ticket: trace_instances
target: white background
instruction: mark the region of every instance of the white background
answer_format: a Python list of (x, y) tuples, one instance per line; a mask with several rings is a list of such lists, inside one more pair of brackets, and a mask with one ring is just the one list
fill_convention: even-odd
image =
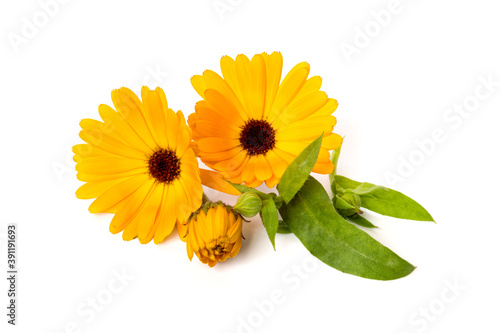
[[(322, 332), (374, 332), (379, 333), (448, 332), (498, 332), (498, 231), (498, 171), (500, 86), (486, 88), (479, 77), (500, 82), (499, 5), (491, 0), (458, 1), (402, 0), (381, 28), (371, 13), (392, 8), (389, 1), (317, 1), (221, 0), (232, 8), (220, 17), (212, 0), (170, 1), (68, 1), (54, 9), (46, 21), (39, 1), (6, 1), (0, 5), (1, 38), (0, 85), (1, 102), (0, 229), (2, 271), (6, 272), (5, 234), (7, 223), (18, 223), (19, 241), (18, 327), (6, 325), (7, 283), (0, 278), (1, 331), (16, 332), (239, 332)], [(111, 104), (110, 90), (126, 85), (139, 94), (141, 84), (163, 87), (171, 107), (191, 113), (198, 98), (188, 79), (208, 68), (218, 71), (220, 56), (282, 51), (285, 72), (301, 60), (311, 63), (311, 75), (323, 76), (323, 90), (339, 101), (336, 132), (346, 136), (338, 172), (355, 179), (393, 187), (416, 199), (430, 211), (438, 224), (373, 217), (379, 228), (368, 232), (418, 267), (409, 277), (390, 282), (373, 281), (343, 274), (312, 258), (293, 235), (278, 235), (274, 252), (259, 219), (244, 225), (245, 240), (239, 256), (211, 269), (196, 260), (188, 261), (184, 244), (173, 235), (163, 245), (140, 245), (137, 240), (128, 243), (107, 231), (111, 215), (95, 216), (86, 211), (90, 202), (75, 199), (74, 192), (79, 187), (69, 149), (78, 141), (79, 119), (98, 118), (98, 104)], [(96, 312), (86, 303), (96, 296), (106, 303)], [(347, 58), (340, 47), (350, 43), (358, 52)], [(134, 279), (121, 283), (113, 277), (123, 271)], [(428, 144), (435, 130), (445, 134), (438, 143)], [(469, 103), (463, 116), (447, 109)], [(269, 306), (271, 294), (281, 294), (280, 303)], [(30, 33), (26, 25), (35, 20), (40, 27)], [(427, 141), (427, 155), (415, 143)], [(398, 182), (389, 182), (387, 173), (401, 177)], [(358, 32), (370, 28), (368, 41)], [(208, 194), (234, 203), (234, 198)], [(24, 38), (18, 46), (10, 40)], [(326, 176), (317, 177), (326, 184)], [(474, 96), (479, 91), (482, 101)]]

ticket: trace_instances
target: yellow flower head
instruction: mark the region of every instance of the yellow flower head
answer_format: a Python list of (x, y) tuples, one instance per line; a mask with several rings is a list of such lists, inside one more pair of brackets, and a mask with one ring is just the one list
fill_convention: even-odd
[(224, 177), (234, 183), (245, 182), (247, 186), (255, 187), (265, 182), (269, 188), (277, 184), (287, 167), (306, 146), (323, 133), (323, 140), (318, 159), (313, 171), (318, 173), (327, 174), (332, 172), (334, 167), (329, 158), (329, 150), (339, 148), (343, 139), (332, 131), (337, 119), (330, 114), (337, 108), (337, 101), (328, 97), (320, 88), (323, 80), (317, 75), (308, 79), (310, 67), (306, 62), (298, 63), (281, 82), (282, 66), (282, 56), (278, 51), (268, 55), (264, 53), (255, 55), (250, 61), (245, 55), (238, 55), (235, 60), (227, 56), (222, 57), (221, 62), (222, 77), (210, 70), (191, 78), (192, 85), (203, 99), (197, 103), (195, 113), (189, 116), (189, 121), (201, 160), (208, 166), (222, 173)]
[(241, 247), (242, 241), (242, 217), (221, 203), (207, 203), (199, 212), (195, 214), (187, 224), (185, 230), (188, 233), (183, 238), (187, 243), (187, 251), (189, 259), (192, 260), (194, 252), (201, 262), (208, 264), (211, 268), (219, 262), (224, 261), (237, 255)]
[(88, 209), (93, 213), (115, 213), (110, 225), (110, 232), (115, 233), (123, 232), (123, 240), (131, 240), (137, 237), (141, 243), (148, 243), (154, 238), (155, 244), (163, 241), (172, 231), (177, 222), (185, 222), (193, 211), (201, 207), (202, 191), (197, 159), (190, 145), (192, 132), (186, 124), (183, 114), (169, 109), (163, 89), (152, 90), (142, 87), (142, 103), (133, 92), (126, 88), (114, 90), (111, 97), (117, 111), (106, 105), (99, 105), (99, 112), (103, 122), (84, 118), (80, 124), (82, 128), (79, 136), (87, 143), (75, 145), (73, 149), (78, 179), (86, 183), (77, 190), (76, 194), (79, 199), (95, 199)]

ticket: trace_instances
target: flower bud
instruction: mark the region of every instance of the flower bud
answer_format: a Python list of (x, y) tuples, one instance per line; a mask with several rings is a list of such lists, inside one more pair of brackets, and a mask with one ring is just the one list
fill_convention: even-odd
[(340, 212), (345, 216), (349, 216), (347, 217), (354, 216), (360, 213), (361, 199), (358, 194), (352, 193), (346, 193), (340, 197), (350, 205), (354, 207), (353, 208), (347, 209), (340, 209)]
[(239, 197), (236, 204), (233, 208), (234, 211), (246, 217), (252, 217), (258, 214), (261, 210), (262, 206), (262, 202), (257, 193), (250, 192), (246, 192)]
[(197, 213), (193, 214), (191, 218), (186, 224), (187, 232), (185, 239), (187, 246), (188, 259), (192, 260), (194, 253), (198, 257), (200, 261), (207, 264), (211, 267), (215, 266), (219, 262), (224, 261), (237, 255), (241, 247), (242, 241), (242, 216), (236, 213), (229, 207), (220, 202), (216, 203), (209, 202), (202, 207)]

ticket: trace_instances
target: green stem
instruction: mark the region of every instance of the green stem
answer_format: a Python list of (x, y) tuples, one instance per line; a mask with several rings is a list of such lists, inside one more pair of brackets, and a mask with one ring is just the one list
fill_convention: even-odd
[(335, 167), (333, 171), (329, 176), (331, 188), (333, 196), (333, 203), (335, 207), (337, 193), (337, 189), (336, 182), (335, 178), (338, 164), (339, 154), (340, 156), (341, 147), (338, 148), (332, 151), (331, 157), (331, 161), (332, 161)]

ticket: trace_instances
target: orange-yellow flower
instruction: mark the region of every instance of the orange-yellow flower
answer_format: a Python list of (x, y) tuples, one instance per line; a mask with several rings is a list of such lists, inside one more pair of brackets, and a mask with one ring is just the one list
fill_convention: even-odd
[(320, 88), (323, 80), (317, 75), (308, 79), (310, 67), (306, 62), (296, 64), (281, 82), (282, 66), (282, 56), (278, 51), (269, 55), (265, 53), (255, 55), (250, 61), (245, 55), (238, 55), (235, 60), (227, 56), (222, 57), (221, 62), (222, 77), (210, 70), (191, 78), (192, 85), (203, 99), (196, 104), (195, 113), (190, 116), (188, 121), (193, 131), (193, 138), (197, 145), (199, 158), (208, 166), (220, 172), (223, 177), (234, 183), (245, 182), (247, 186), (255, 187), (265, 182), (269, 188), (277, 184), (287, 167), (306, 146), (323, 133), (323, 140), (318, 159), (313, 171), (318, 173), (327, 174), (332, 172), (334, 167), (329, 158), (329, 150), (339, 148), (343, 139), (332, 131), (337, 119), (331, 115), (338, 105), (337, 101), (328, 97)]
[(114, 90), (111, 97), (117, 111), (106, 105), (99, 105), (99, 112), (103, 122), (84, 118), (80, 124), (82, 128), (79, 136), (87, 143), (75, 145), (73, 149), (78, 179), (87, 183), (77, 189), (76, 196), (81, 199), (95, 199), (88, 209), (93, 213), (115, 213), (109, 228), (112, 233), (123, 232), (122, 236), (124, 240), (131, 240), (137, 237), (141, 243), (148, 243), (154, 238), (154, 243), (161, 243), (172, 231), (177, 222), (185, 222), (193, 212), (200, 207), (202, 198), (202, 189), (197, 159), (190, 145), (192, 132), (186, 124), (183, 114), (169, 109), (163, 89), (152, 90), (142, 87), (142, 103), (133, 92), (126, 88)]
[(180, 236), (187, 242), (187, 251), (189, 259), (192, 260), (194, 253), (198, 257), (200, 261), (207, 264), (211, 267), (215, 266), (218, 262), (222, 262), (237, 255), (241, 247), (242, 241), (242, 217), (221, 203), (207, 203), (199, 212), (195, 214), (187, 224), (184, 229), (187, 234)]

